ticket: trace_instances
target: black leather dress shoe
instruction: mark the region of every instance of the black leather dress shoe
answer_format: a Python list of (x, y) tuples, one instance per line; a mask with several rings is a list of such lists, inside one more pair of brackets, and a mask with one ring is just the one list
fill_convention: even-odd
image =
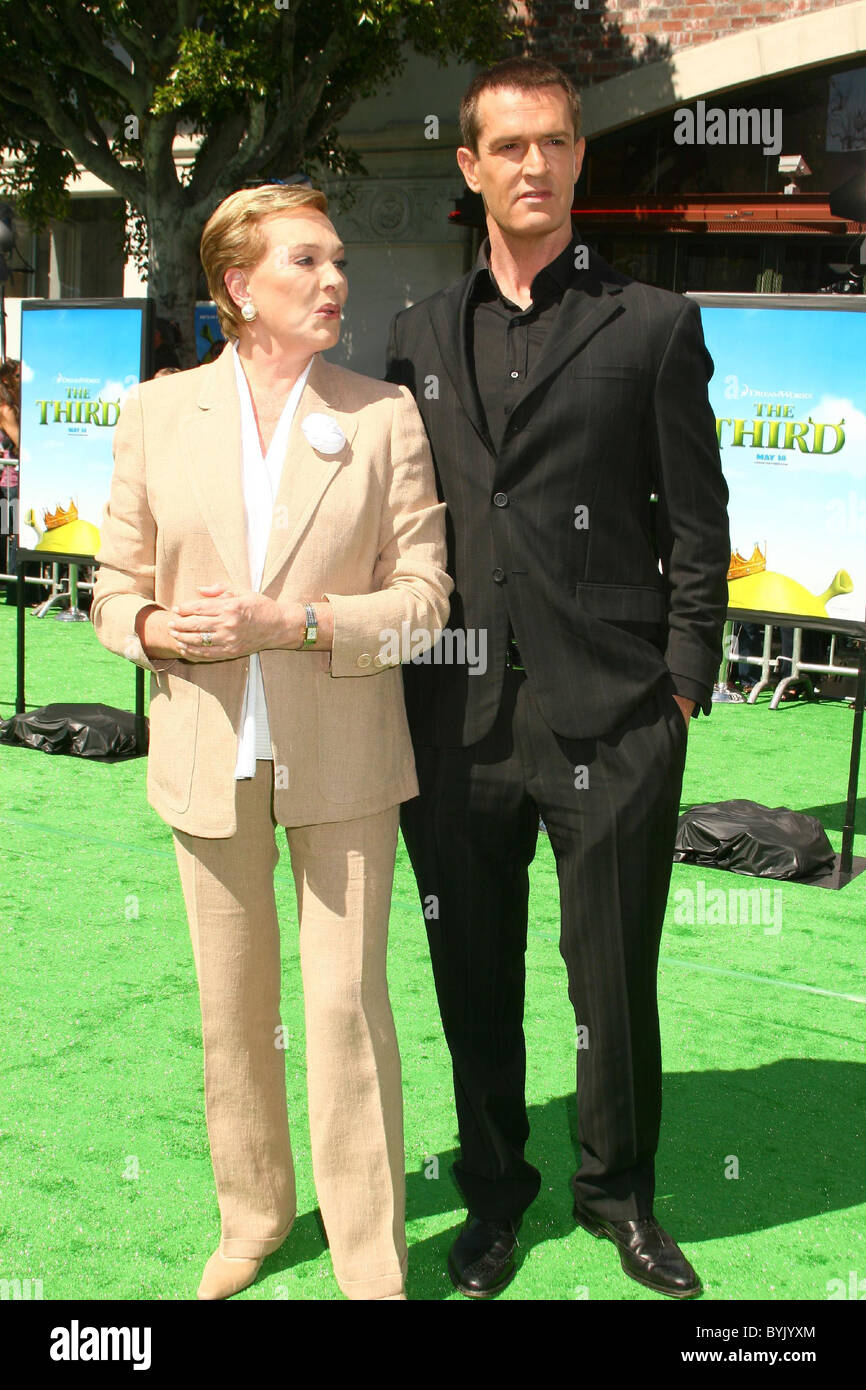
[(463, 1230), (449, 1252), (448, 1269), (452, 1281), (461, 1293), (471, 1298), (486, 1298), (497, 1294), (510, 1283), (516, 1272), (514, 1255), (520, 1221), (491, 1221), (475, 1218), (470, 1215)]
[(608, 1238), (618, 1247), (623, 1271), (638, 1282), (655, 1291), (676, 1298), (690, 1298), (702, 1293), (702, 1284), (696, 1272), (673, 1240), (654, 1218), (608, 1221), (597, 1217), (585, 1210), (575, 1197), (573, 1215), (578, 1224), (598, 1238)]

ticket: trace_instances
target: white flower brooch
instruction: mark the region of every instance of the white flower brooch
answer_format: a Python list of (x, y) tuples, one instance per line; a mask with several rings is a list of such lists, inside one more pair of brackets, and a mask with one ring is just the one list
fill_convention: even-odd
[(302, 420), (301, 427), (309, 443), (316, 451), (326, 455), (332, 455), (338, 453), (346, 443), (346, 436), (338, 423), (333, 417), (320, 413), (311, 413)]

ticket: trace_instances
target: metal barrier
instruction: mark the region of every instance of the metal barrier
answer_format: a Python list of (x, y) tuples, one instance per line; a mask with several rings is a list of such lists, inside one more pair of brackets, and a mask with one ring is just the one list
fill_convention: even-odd
[[(51, 577), (43, 575), (23, 575), (23, 583), (37, 585), (50, 590), (49, 596), (38, 606), (34, 614), (38, 618), (44, 618), (54, 605), (61, 603), (65, 600), (69, 601), (68, 611), (70, 615), (80, 614), (79, 620), (86, 620), (86, 615), (79, 610), (77, 600), (80, 591), (93, 591), (94, 586), (93, 582), (78, 580), (78, 572), (79, 566), (72, 564), (63, 565), (67, 572), (66, 577), (60, 577), (61, 562), (52, 562), (51, 567)], [(0, 573), (0, 581), (17, 582), (18, 575)]]
[[(834, 664), (837, 633), (831, 633), (829, 664), (806, 663), (801, 660), (803, 628), (794, 627), (791, 662), (791, 674), (785, 677), (776, 685), (770, 704), (770, 709), (776, 709), (783, 698), (786, 690), (797, 685), (807, 685), (812, 694), (812, 683), (804, 673), (826, 674), (857, 679), (858, 667), (840, 666)], [(737, 637), (732, 637), (728, 661), (760, 667), (760, 679), (754, 684), (747, 698), (748, 703), (755, 704), (760, 693), (771, 685), (770, 674), (773, 625), (764, 625), (764, 640), (762, 656), (748, 656), (739, 654)], [(778, 658), (786, 661), (790, 658)]]

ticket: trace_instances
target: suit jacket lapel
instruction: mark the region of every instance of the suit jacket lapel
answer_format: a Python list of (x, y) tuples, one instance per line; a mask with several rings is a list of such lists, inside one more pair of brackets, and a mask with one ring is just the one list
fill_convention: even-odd
[(473, 278), (471, 274), (444, 295), (434, 301), (431, 307), (430, 320), (439, 345), (443, 363), (462, 404), (465, 413), (490, 454), (496, 453), (487, 428), (485, 416), (477, 391), (474, 366), (469, 357), (466, 332), (469, 296)]
[(250, 589), (250, 578), (245, 529), (245, 504), (243, 499), (240, 413), (231, 349), (228, 345), (216, 362), (203, 370), (203, 380), (194, 409), (183, 425), (187, 448), (184, 462), (195, 499), (234, 588), (241, 590)]
[[(312, 365), (294, 415), (275, 503), (272, 526), (260, 590), (264, 593), (280, 571), (284, 568), (330, 483), (341, 468), (350, 462), (351, 444), (357, 429), (357, 416), (339, 409), (339, 375), (317, 353)], [(322, 413), (335, 419), (345, 435), (345, 442), (338, 453), (330, 455), (317, 451), (309, 441), (301, 428), (303, 420), (312, 413)]]
[[(573, 281), (564, 292), (559, 311), (547, 335), (540, 354), (526, 380), (517, 404), (523, 401), (579, 351), (601, 327), (624, 310), (617, 298), (621, 292), (621, 285), (603, 278), (598, 258), (591, 253), (589, 269), (575, 272)], [(473, 276), (471, 274), (431, 304), (430, 320), (440, 348), (443, 362), (468, 418), (488, 450), (495, 453), (487, 428), (484, 412), (476, 390), (474, 365), (468, 358), (466, 329), (469, 297)]]
[(625, 310), (618, 297), (621, 293), (621, 285), (603, 280), (591, 264), (590, 268), (576, 273), (573, 281), (564, 291), (559, 310), (546, 336), (540, 352), (524, 383), (523, 389), (515, 405), (515, 409), (582, 349), (601, 327)]
[[(230, 345), (207, 370), (196, 403), (183, 428), (187, 446), (184, 462), (195, 499), (234, 589), (249, 590), (251, 582), (246, 540), (246, 512), (243, 492), (240, 411)], [(317, 355), (314, 359), (292, 423), (275, 504), (261, 588), (263, 593), (291, 554), (332, 479), (351, 456), (350, 445), (357, 428), (357, 418), (340, 410), (329, 365)], [(347, 440), (338, 454), (326, 455), (316, 451), (301, 430), (301, 420), (315, 411), (335, 417)]]

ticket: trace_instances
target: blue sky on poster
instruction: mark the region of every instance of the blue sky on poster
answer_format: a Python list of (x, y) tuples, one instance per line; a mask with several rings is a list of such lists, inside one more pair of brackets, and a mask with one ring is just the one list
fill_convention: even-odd
[[(863, 620), (866, 604), (866, 314), (837, 308), (830, 299), (824, 309), (719, 306), (701, 306), (705, 337), (716, 368), (708, 390), (716, 418), (755, 420), (758, 406), (792, 406), (791, 420), (843, 426), (846, 441), (838, 452), (820, 454), (793, 449), (753, 447), (747, 435), (745, 448), (731, 445), (732, 425), (723, 428), (721, 458), (730, 490), (729, 514), (732, 546), (748, 557), (755, 542), (767, 545), (767, 569), (790, 576), (815, 594), (827, 589), (838, 569), (847, 569), (854, 583), (854, 593), (829, 600), (827, 615)], [(837, 436), (828, 428), (824, 448), (831, 447)], [(806, 442), (814, 444), (814, 430), (810, 429)]]

